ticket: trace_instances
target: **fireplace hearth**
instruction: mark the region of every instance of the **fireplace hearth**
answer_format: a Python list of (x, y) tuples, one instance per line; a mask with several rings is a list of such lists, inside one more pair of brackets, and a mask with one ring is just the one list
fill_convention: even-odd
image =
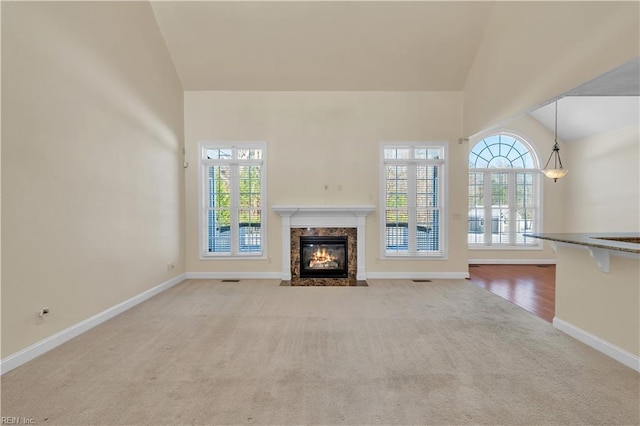
[(300, 278), (348, 278), (348, 238), (345, 236), (300, 236)]

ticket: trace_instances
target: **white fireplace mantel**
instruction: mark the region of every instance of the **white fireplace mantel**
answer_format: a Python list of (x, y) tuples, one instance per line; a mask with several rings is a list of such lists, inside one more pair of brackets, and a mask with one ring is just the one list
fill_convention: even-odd
[(271, 209), (282, 217), (282, 257), (283, 263), (282, 280), (291, 280), (291, 258), (290, 229), (308, 227), (340, 227), (357, 229), (357, 280), (366, 280), (365, 261), (365, 230), (366, 216), (375, 210), (375, 206), (371, 205), (339, 206), (310, 206), (276, 205)]

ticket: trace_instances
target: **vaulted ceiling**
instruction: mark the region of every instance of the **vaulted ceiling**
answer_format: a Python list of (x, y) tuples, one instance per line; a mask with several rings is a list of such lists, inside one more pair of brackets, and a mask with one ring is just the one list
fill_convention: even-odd
[[(151, 5), (183, 86), (184, 90), (296, 91), (462, 91), (495, 6), (494, 1), (152, 1)], [(559, 137), (568, 141), (639, 122), (640, 62), (636, 61), (565, 94), (559, 103), (560, 116)], [(554, 110), (551, 102), (530, 114), (553, 132)]]
[(380, 2), (338, 1), (324, 2), (287, 1), (277, 2), (171, 2), (152, 2), (153, 10), (185, 90), (364, 90), (459, 91), (463, 88), (494, 6), (494, 2), (400, 2), (392, 1)]

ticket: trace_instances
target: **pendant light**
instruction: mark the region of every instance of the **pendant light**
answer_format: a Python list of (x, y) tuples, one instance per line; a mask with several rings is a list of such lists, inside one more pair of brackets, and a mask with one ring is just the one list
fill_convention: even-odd
[[(555, 103), (555, 134), (554, 145), (552, 149), (552, 152), (542, 172), (548, 177), (554, 180), (554, 182), (557, 182), (557, 179), (564, 177), (568, 172), (568, 170), (563, 168), (563, 167), (559, 152), (559, 147), (557, 139), (558, 114), (557, 105), (557, 100)], [(550, 162), (553, 157), (554, 159), (553, 168), (548, 167)]]

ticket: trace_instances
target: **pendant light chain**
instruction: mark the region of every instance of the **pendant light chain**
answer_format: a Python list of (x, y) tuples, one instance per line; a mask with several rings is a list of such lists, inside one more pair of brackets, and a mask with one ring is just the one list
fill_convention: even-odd
[[(559, 153), (559, 147), (557, 139), (558, 133), (558, 103), (556, 99), (555, 104), (555, 114), (554, 137), (554, 143), (553, 147), (552, 152), (542, 172), (548, 177), (553, 178), (555, 183), (558, 178), (565, 176), (569, 170), (564, 169), (562, 163)], [(552, 157), (554, 158), (554, 169), (547, 169)]]

